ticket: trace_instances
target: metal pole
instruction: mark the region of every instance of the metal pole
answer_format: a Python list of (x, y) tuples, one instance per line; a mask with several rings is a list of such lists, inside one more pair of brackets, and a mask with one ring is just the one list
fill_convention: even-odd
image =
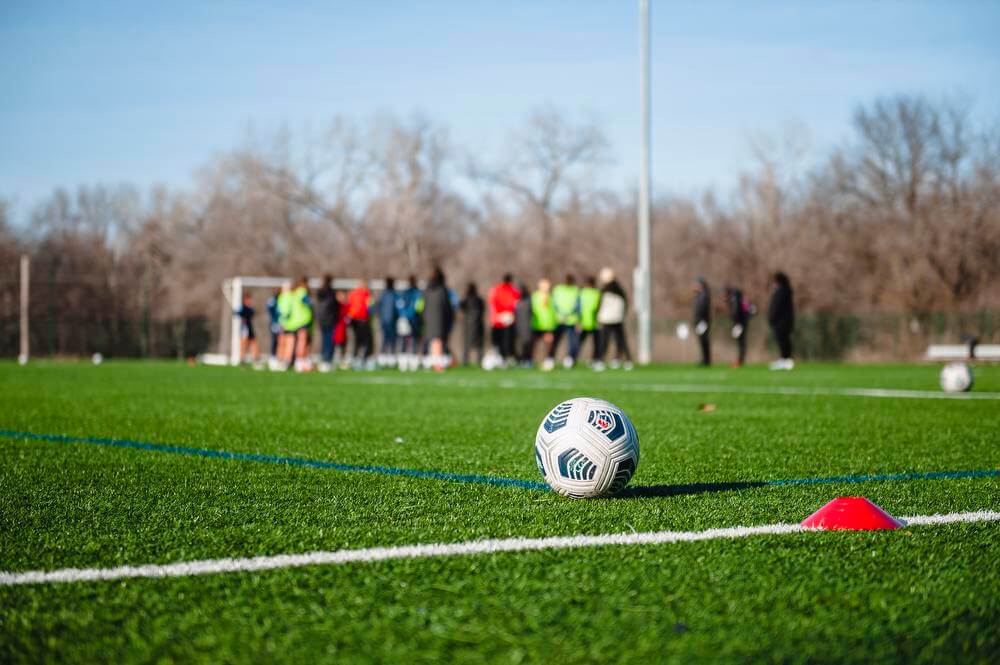
[(19, 313), (20, 325), (20, 349), (19, 361), (23, 364), (27, 362), (29, 358), (30, 349), (29, 340), (29, 298), (30, 260), (28, 255), (22, 255), (20, 259), (20, 309)]
[(651, 361), (652, 349), (651, 318), (651, 265), (650, 242), (650, 181), (651, 177), (650, 156), (650, 19), (649, 0), (640, 0), (640, 75), (641, 121), (640, 167), (639, 180), (637, 266), (635, 276), (635, 307), (638, 318), (638, 360), (640, 364), (647, 364)]

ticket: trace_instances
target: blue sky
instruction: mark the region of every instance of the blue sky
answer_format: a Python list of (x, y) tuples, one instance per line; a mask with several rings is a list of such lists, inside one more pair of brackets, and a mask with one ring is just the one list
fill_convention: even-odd
[[(546, 104), (598, 120), (608, 133), (614, 160), (602, 175), (605, 186), (625, 190), (635, 182), (638, 138), (637, 3), (630, 0), (561, 2), (136, 2), (9, 2), (0, 2), (0, 196), (12, 199), (20, 216), (54, 188), (102, 182), (185, 186), (210, 158), (243, 142), (251, 126), (259, 131), (316, 129), (337, 112), (362, 121), (377, 112), (422, 113), (447, 125), (454, 145), (474, 151), (493, 149), (531, 110)], [(653, 2), (653, 179), (656, 193), (694, 193), (706, 187), (730, 188), (749, 160), (748, 137), (760, 133), (775, 134), (791, 122), (806, 127), (814, 158), (847, 137), (853, 107), (882, 94), (905, 93), (970, 97), (979, 116), (1000, 119), (1000, 2), (849, 2)]]

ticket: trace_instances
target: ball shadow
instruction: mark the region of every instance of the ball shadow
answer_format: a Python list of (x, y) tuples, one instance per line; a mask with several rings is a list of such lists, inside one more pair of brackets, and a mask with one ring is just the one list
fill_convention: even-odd
[(647, 498), (662, 497), (742, 490), (767, 486), (767, 483), (758, 481), (742, 481), (740, 482), (696, 483), (659, 485), (627, 487), (620, 492), (605, 498), (614, 499)]

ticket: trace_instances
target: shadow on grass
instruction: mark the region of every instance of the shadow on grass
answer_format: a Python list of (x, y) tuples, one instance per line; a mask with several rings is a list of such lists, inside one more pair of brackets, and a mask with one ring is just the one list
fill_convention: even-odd
[(606, 498), (613, 499), (643, 498), (664, 497), (741, 490), (769, 486), (767, 482), (753, 481), (744, 481), (740, 482), (698, 483), (627, 487), (620, 492)]

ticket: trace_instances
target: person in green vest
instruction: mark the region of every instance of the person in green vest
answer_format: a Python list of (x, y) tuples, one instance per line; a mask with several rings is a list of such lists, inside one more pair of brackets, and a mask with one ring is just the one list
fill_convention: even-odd
[(568, 369), (573, 367), (577, 359), (579, 348), (577, 329), (580, 322), (581, 313), (580, 290), (573, 275), (567, 274), (563, 283), (556, 285), (552, 292), (552, 300), (557, 322), (553, 343), (553, 353), (557, 350), (563, 336), (567, 337), (568, 346), (566, 355), (563, 360), (564, 367)]
[(551, 294), (551, 283), (546, 279), (540, 279), (537, 290), (533, 292), (531, 297), (532, 311), (532, 327), (535, 341), (541, 339), (546, 343), (545, 358), (542, 365), (543, 371), (551, 371), (554, 367), (554, 335), (557, 324), (556, 315)]
[(600, 346), (598, 336), (597, 315), (600, 305), (601, 293), (596, 284), (596, 279), (592, 276), (588, 276), (585, 280), (585, 285), (580, 292), (580, 330), (578, 346), (578, 352), (582, 350), (587, 339), (592, 337), (592, 360), (596, 361), (598, 357), (598, 351)]
[(275, 368), (280, 369), (288, 369), (291, 363), (294, 352), (295, 336), (289, 324), (292, 310), (292, 281), (286, 281), (282, 283), (280, 292), (275, 300), (278, 314), (278, 323), (280, 330), (277, 357), (279, 361)]
[(290, 309), (287, 321), (287, 328), (293, 336), (294, 352), (294, 366), (296, 371), (311, 371), (311, 361), (309, 357), (309, 350), (313, 317), (313, 310), (306, 277), (301, 277), (291, 292)]

